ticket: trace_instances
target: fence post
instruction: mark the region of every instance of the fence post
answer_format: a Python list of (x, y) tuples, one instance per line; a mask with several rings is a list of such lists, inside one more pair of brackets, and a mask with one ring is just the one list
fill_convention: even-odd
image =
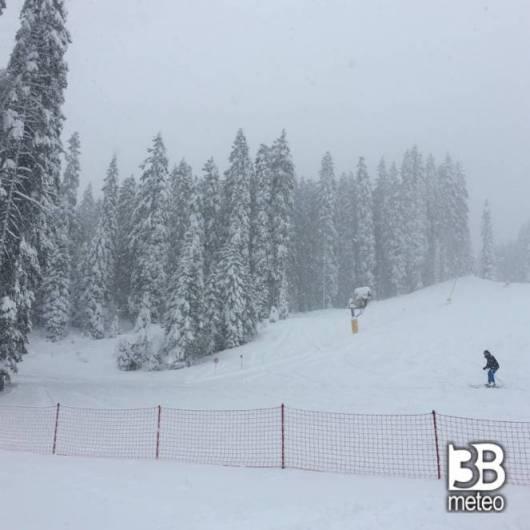
[(160, 438), (161, 418), (161, 406), (159, 405), (157, 409), (157, 425), (156, 446), (156, 459), (159, 459), (160, 445)]
[(434, 431), (435, 443), (436, 454), (437, 470), (437, 477), (440, 481), (441, 477), (440, 454), (439, 445), (438, 431), (436, 414), (435, 410), (432, 410), (433, 427)]
[(59, 417), (60, 409), (60, 404), (58, 403), (57, 402), (56, 409), (55, 423), (53, 441), (52, 454), (55, 455), (56, 453), (57, 438), (58, 432)]
[(285, 406), (282, 402), (281, 407), (281, 468), (285, 470)]

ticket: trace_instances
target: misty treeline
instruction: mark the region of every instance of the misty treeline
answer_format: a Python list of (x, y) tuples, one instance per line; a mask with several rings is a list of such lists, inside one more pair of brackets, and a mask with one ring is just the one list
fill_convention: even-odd
[[(470, 272), (472, 265), (466, 184), (462, 168), (449, 157), (439, 163), (412, 147), (398, 164), (381, 162), (371, 177), (362, 157), (353, 171), (336, 176), (331, 154), (325, 153), (317, 179), (297, 179), (285, 131), (270, 145), (261, 145), (252, 158), (243, 131), (237, 132), (225, 171), (221, 173), (213, 159), (207, 160), (198, 176), (184, 160), (171, 166), (161, 134), (154, 138), (145, 155), (140, 174), (120, 180), (117, 158), (111, 158), (100, 198), (96, 199), (89, 185), (79, 197), (81, 141), (75, 133), (64, 148), (61, 140), (67, 69), (64, 57), (70, 38), (66, 28), (63, 1), (37, 0), (25, 3), (13, 53), (0, 82), (0, 362), (14, 370), (25, 350), (33, 322), (43, 326), (50, 340), (61, 340), (72, 325), (95, 339), (117, 335), (126, 319), (134, 323), (134, 332), (118, 342), (118, 362), (122, 369), (177, 367), (224, 348), (238, 346), (255, 337), (260, 321), (286, 318), (289, 312), (345, 306), (355, 286), (370, 286), (379, 298), (394, 296)], [(162, 340), (154, 340), (153, 330), (163, 330)]]

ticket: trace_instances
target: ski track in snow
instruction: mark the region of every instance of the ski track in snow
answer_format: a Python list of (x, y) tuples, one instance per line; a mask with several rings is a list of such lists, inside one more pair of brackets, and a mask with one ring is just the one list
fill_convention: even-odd
[[(337, 309), (292, 315), (288, 320), (264, 326), (255, 342), (217, 354), (219, 362), (216, 368), (211, 357), (191, 368), (176, 371), (124, 373), (116, 368), (113, 351), (116, 339), (93, 340), (74, 334), (59, 343), (51, 344), (35, 332), (29, 350), (10, 391), (0, 396), (0, 404), (47, 406), (59, 401), (65, 405), (85, 407), (141, 407), (159, 405), (187, 408), (245, 408), (277, 406), (282, 402), (295, 407), (370, 413), (421, 413), (436, 409), (444, 413), (492, 418), (530, 420), (530, 392), (526, 387), (530, 369), (530, 285), (505, 285), (471, 277), (458, 280), (451, 304), (445, 303), (453, 282), (445, 283), (394, 299), (371, 303), (359, 321), (359, 335), (351, 335), (349, 311)], [(492, 351), (502, 365), (497, 377), (504, 387), (496, 392), (479, 392), (469, 385), (486, 382), (482, 353), (486, 347)]]

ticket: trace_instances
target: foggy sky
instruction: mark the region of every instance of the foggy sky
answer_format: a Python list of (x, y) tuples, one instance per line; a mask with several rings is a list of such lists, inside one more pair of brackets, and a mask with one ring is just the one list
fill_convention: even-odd
[[(526, 0), (260, 0), (66, 0), (73, 43), (67, 55), (70, 69), (65, 111), (67, 118), (65, 137), (78, 129), (82, 142), (82, 187), (90, 180), (98, 191), (113, 152), (118, 154), (121, 177), (136, 174), (154, 134), (162, 131), (172, 164), (185, 157), (197, 175), (211, 154), (224, 171), (237, 128), (244, 128), (253, 156), (261, 142), (270, 143), (286, 127), (298, 176), (315, 177), (324, 151), (331, 150), (338, 173), (355, 168), (358, 156), (365, 156), (373, 178), (381, 155), (399, 162), (404, 150), (416, 143), (423, 153), (432, 152), (439, 161), (447, 151), (462, 162), (468, 178), (472, 209), (471, 224), (476, 237), (483, 200), (491, 200), (497, 240), (514, 237), (521, 223), (530, 218), (530, 3)], [(7, 64), (23, 0), (10, 0), (0, 22), (0, 65)]]

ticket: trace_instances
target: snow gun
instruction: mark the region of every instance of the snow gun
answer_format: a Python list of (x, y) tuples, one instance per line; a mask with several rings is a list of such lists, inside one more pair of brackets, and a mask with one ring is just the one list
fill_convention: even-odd
[(370, 287), (360, 287), (355, 289), (352, 296), (349, 301), (349, 305), (351, 312), (351, 325), (352, 333), (354, 334), (358, 333), (358, 319), (363, 313), (369, 302), (372, 298), (372, 293)]

